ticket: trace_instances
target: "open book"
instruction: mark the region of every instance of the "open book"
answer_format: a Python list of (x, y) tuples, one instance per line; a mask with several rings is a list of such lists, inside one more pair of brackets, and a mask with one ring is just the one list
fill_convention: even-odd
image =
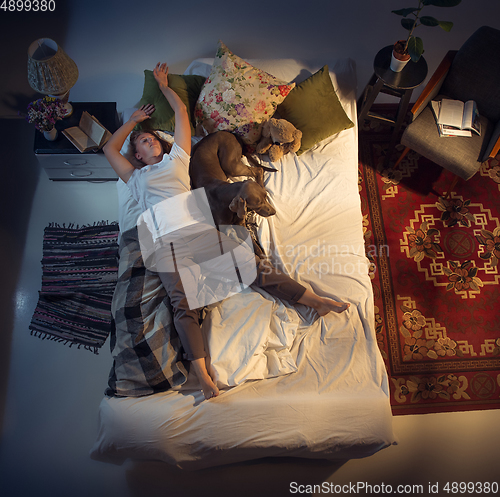
[(431, 101), (431, 107), (435, 115), (440, 136), (472, 136), (472, 132), (481, 135), (481, 128), (479, 120), (479, 115), (476, 104), (472, 99), (464, 103), (458, 100), (443, 99), (440, 101)]
[(80, 152), (84, 153), (92, 150), (96, 151), (104, 146), (111, 136), (111, 134), (95, 117), (84, 111), (80, 120), (79, 125), (63, 130), (63, 134), (71, 141)]

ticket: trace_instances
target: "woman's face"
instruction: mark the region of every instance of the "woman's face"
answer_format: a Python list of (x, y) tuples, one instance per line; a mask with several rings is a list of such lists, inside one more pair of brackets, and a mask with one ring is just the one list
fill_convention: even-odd
[(146, 164), (150, 164), (158, 162), (163, 156), (163, 150), (161, 144), (157, 138), (153, 135), (149, 133), (142, 133), (137, 137), (135, 147), (136, 145), (136, 158), (140, 160)]

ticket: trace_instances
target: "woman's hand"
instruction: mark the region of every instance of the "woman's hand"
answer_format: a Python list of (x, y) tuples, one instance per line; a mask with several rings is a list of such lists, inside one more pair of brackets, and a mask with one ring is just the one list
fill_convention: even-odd
[(155, 108), (153, 104), (148, 104), (141, 106), (141, 108), (137, 110), (131, 115), (130, 120), (136, 123), (140, 123), (147, 119), (149, 119), (151, 115), (155, 110)]
[(150, 115), (154, 112), (155, 108), (153, 104), (146, 104), (134, 112), (129, 119), (121, 125), (119, 129), (115, 131), (109, 140), (103, 148), (105, 156), (119, 177), (126, 183), (132, 175), (135, 170), (134, 166), (120, 153), (127, 137), (132, 131), (136, 124), (150, 118)]
[(155, 79), (157, 82), (159, 86), (169, 87), (168, 86), (168, 67), (166, 63), (162, 63), (158, 62), (153, 72)]

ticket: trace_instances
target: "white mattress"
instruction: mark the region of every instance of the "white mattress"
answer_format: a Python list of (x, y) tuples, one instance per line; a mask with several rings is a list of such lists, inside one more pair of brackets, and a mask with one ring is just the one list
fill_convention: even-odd
[[(100, 430), (91, 454), (92, 459), (120, 464), (127, 458), (160, 460), (187, 469), (196, 469), (270, 456), (288, 456), (329, 459), (348, 459), (368, 456), (394, 443), (387, 376), (375, 337), (372, 287), (368, 274), (368, 262), (365, 256), (357, 170), (357, 126), (323, 141), (301, 156), (289, 154), (274, 165), (279, 171), (266, 174), (266, 186), (278, 215), (262, 221), (259, 230), (261, 240), (277, 265), (317, 293), (350, 302), (350, 310), (341, 314), (331, 313), (322, 318), (302, 306), (292, 307), (262, 292), (248, 290), (212, 307), (203, 324), (209, 338), (210, 353), (224, 392), (218, 397), (205, 402), (194, 377), (179, 389), (142, 398), (104, 398), (99, 410)], [(345, 110), (356, 124), (356, 87), (354, 62), (346, 58), (329, 64), (332, 80)], [(261, 61), (250, 62), (282, 79), (301, 81), (321, 67), (293, 60)], [(121, 222), (129, 226), (138, 215), (127, 198), (126, 185), (119, 185)], [(212, 60), (199, 58), (185, 72), (208, 75)]]

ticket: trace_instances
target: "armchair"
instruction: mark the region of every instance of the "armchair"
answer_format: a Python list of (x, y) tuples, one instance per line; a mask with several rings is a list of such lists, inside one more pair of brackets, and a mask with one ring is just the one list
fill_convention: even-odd
[[(394, 166), (396, 168), (410, 149), (416, 152), (455, 174), (454, 180), (448, 190), (447, 197), (455, 186), (459, 177), (467, 181), (478, 171), (482, 163), (490, 157), (495, 157), (500, 148), (500, 31), (484, 25), (473, 33), (458, 51), (449, 51), (431, 78), (411, 110), (412, 120), (403, 133), (401, 142), (406, 148)], [(446, 138), (439, 137), (435, 118), (428, 104), (433, 98), (438, 100), (444, 97), (464, 101), (473, 99), (477, 103), (481, 125), (481, 136)]]

